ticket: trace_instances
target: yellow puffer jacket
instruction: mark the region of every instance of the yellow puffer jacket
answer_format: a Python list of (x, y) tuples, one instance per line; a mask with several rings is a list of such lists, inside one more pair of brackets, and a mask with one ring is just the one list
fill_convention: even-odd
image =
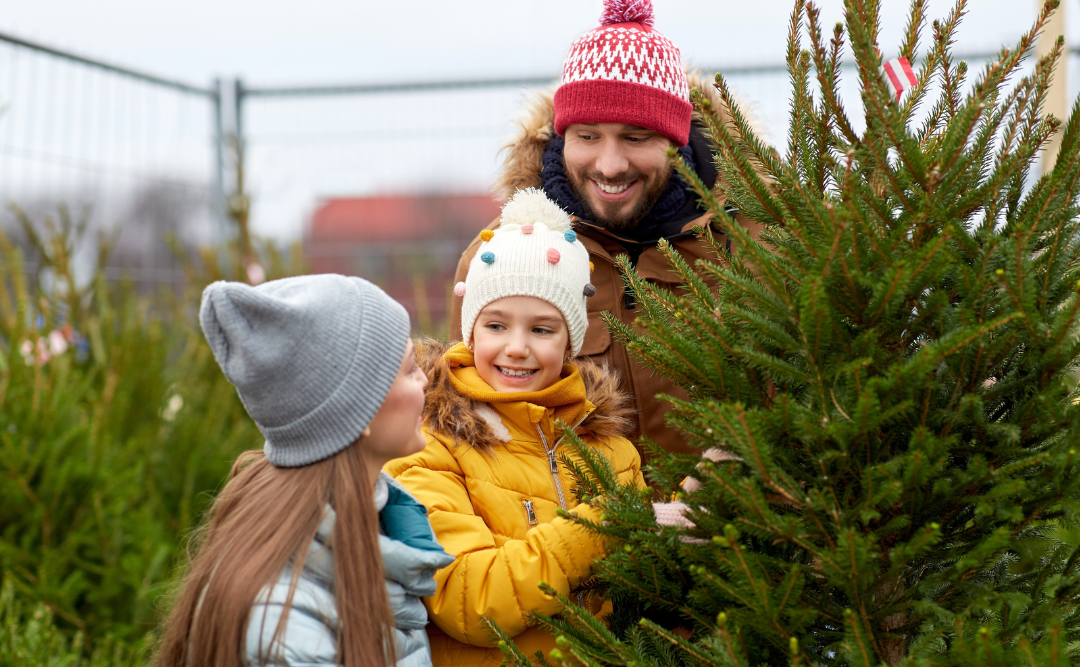
[(632, 480), (644, 487), (637, 450), (621, 435), (632, 428), (626, 399), (619, 391), (618, 378), (605, 367), (588, 362), (564, 366), (561, 380), (542, 392), (516, 393), (495, 392), (478, 376), (470, 351), (461, 343), (445, 351), (433, 341), (417, 341), (418, 360), (432, 379), (425, 409), (426, 450), (388, 464), (385, 469), (425, 505), (438, 540), (456, 561), (436, 573), (437, 594), (425, 600), (435, 627), (428, 625), (434, 665), (501, 665), (502, 655), (480, 622), (483, 617), (491, 618), (529, 654), (554, 648), (553, 636), (537, 628), (526, 629), (526, 613), (558, 614), (561, 604), (538, 589), (542, 581), (567, 596), (592, 574), (592, 561), (605, 555), (604, 545), (582, 527), (555, 515), (563, 507), (596, 521), (598, 509), (575, 501), (573, 476), (558, 461), (572, 451), (560, 441), (554, 427), (556, 418), (577, 426), (576, 433), (607, 456), (624, 482)]

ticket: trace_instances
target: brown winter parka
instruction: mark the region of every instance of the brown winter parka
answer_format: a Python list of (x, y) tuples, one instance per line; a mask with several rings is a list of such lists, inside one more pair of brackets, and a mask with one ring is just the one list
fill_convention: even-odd
[[(678, 432), (666, 426), (665, 421), (668, 405), (655, 397), (662, 393), (682, 398), (686, 393), (671, 381), (658, 375), (630, 356), (624, 346), (613, 340), (601, 314), (608, 311), (624, 323), (632, 324), (638, 315), (631, 293), (624, 293), (624, 285), (615, 263), (617, 255), (627, 254), (635, 264), (638, 275), (660, 287), (675, 291), (681, 283), (657, 248), (660, 238), (639, 241), (619, 236), (589, 221), (575, 218), (573, 224), (595, 267), (591, 277), (597, 293), (587, 301), (589, 324), (579, 356), (610, 364), (620, 374), (623, 391), (634, 397), (638, 423), (632, 439), (636, 441), (638, 435), (645, 435), (669, 452), (689, 452)], [(500, 197), (509, 198), (516, 190), (528, 187), (542, 188), (541, 159), (548, 142), (555, 136), (553, 128), (554, 113), (551, 94), (539, 94), (530, 100), (516, 137), (508, 146), (504, 169), (495, 186)], [(699, 259), (717, 260), (692, 230), (695, 226), (708, 229), (724, 242), (725, 234), (695, 199), (675, 219), (665, 225), (663, 235), (691, 266)], [(718, 176), (712, 160), (712, 147), (696, 114), (690, 135), (698, 174), (707, 185), (715, 185)], [(457, 267), (455, 282), (464, 281), (471, 261), (481, 243), (478, 235), (464, 252)], [(462, 298), (454, 296), (451, 311), (450, 338), (455, 341), (460, 335)], [(690, 84), (714, 98), (714, 108), (724, 108), (712, 87), (701, 75), (691, 72), (688, 76)], [(756, 236), (761, 226), (729, 208), (736, 221)], [(486, 229), (498, 228), (501, 220), (497, 218)]]

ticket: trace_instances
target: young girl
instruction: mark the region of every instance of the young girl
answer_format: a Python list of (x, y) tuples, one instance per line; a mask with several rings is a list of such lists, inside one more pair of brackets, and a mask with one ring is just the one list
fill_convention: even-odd
[(218, 362), (266, 439), (262, 451), (245, 452), (236, 462), (227, 485), (213, 503), (197, 549), (166, 625), (156, 659), (158, 667), (232, 667), (242, 665), (336, 665), (374, 667), (431, 665), (425, 627), (428, 618), (420, 598), (435, 592), (433, 571), (453, 561), (435, 541), (423, 507), (379, 469), (392, 459), (415, 453), (424, 447), (421, 416), (428, 379), (415, 363), (407, 312), (378, 288), (361, 279), (324, 274), (275, 281), (255, 287), (218, 281), (205, 290), (200, 314), (203, 330)]
[(623, 481), (632, 480), (643, 486), (638, 452), (622, 435), (629, 427), (626, 404), (613, 373), (587, 361), (569, 362), (580, 349), (587, 324), (586, 299), (592, 292), (588, 254), (571, 229), (569, 217), (539, 190), (519, 191), (505, 207), (500, 228), (482, 233), (482, 244), (457, 292), (463, 296), (462, 343), (444, 351), (427, 342), (419, 352), (433, 382), (425, 409), (426, 448), (420, 454), (390, 463), (385, 469), (426, 505), (437, 537), (456, 560), (437, 574), (438, 591), (425, 601), (437, 630), (430, 629), (434, 665), (499, 665), (503, 658), (480, 619), (490, 617), (528, 653), (554, 648), (553, 636), (539, 629), (526, 629), (527, 613), (556, 614), (561, 605), (537, 587), (543, 581), (567, 596), (591, 575), (591, 561), (605, 554), (603, 544), (578, 525), (556, 515), (561, 507), (598, 521), (598, 510), (586, 504), (575, 506), (572, 477), (559, 460), (569, 453), (555, 429), (556, 419), (573, 426), (587, 444), (602, 451), (612, 462)]

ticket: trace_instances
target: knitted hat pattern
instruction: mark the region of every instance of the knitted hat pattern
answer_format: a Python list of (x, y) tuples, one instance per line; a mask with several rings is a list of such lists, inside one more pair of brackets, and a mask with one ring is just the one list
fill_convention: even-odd
[(575, 355), (580, 351), (588, 324), (586, 298), (596, 293), (590, 281), (590, 265), (588, 252), (572, 229), (570, 217), (540, 190), (529, 188), (515, 193), (503, 208), (499, 228), (481, 232), (482, 244), (471, 261), (466, 280), (455, 285), (455, 293), (462, 298), (462, 340), (470, 342), (476, 319), (485, 306), (499, 299), (514, 296), (532, 296), (551, 303), (561, 312), (568, 328), (571, 350)]
[(379, 410), (396, 377), (409, 341), (410, 323), (406, 310), (372, 283), (359, 278), (328, 274), (295, 277), (272, 281), (254, 287), (243, 283), (218, 281), (204, 290), (200, 311), (200, 323), (215, 358), (265, 438), (264, 455), (274, 466), (299, 467), (331, 457), (357, 440)]
[(564, 63), (561, 84), (554, 95), (555, 131), (561, 137), (569, 125), (580, 123), (619, 123), (638, 126), (656, 131), (682, 146), (688, 144), (692, 110), (689, 98), (689, 89), (679, 49), (654, 27), (652, 0), (606, 0), (600, 26), (577, 39), (572, 45)]

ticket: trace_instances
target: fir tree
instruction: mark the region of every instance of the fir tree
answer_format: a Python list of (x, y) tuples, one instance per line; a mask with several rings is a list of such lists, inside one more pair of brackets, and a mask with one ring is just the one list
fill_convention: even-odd
[[(610, 540), (614, 552), (597, 566), (599, 587), (615, 604), (606, 626), (572, 604), (559, 619), (536, 619), (561, 637), (551, 663), (597, 665), (1065, 665), (1077, 662), (1080, 586), (1077, 549), (1058, 536), (1076, 523), (1080, 484), (1080, 396), (1069, 373), (1077, 365), (1080, 276), (1080, 113), (1064, 124), (1041, 109), (1063, 42), (1024, 76), (1021, 68), (1056, 1), (1049, 0), (1031, 31), (982, 70), (966, 94), (967, 66), (949, 51), (966, 2), (932, 25), (932, 44), (920, 54), (926, 0), (914, 0), (899, 55), (916, 64), (919, 84), (898, 102), (879, 76), (878, 1), (845, 0), (846, 20), (827, 38), (813, 3), (797, 0), (792, 16), (787, 59), (793, 85), (789, 144), (782, 156), (755, 136), (721, 74), (715, 80), (732, 119), (727, 124), (700, 94), (693, 98), (712, 135), (725, 190), (711, 191), (678, 164), (731, 242), (703, 230), (717, 259), (690, 267), (666, 246), (668, 259), (688, 287), (674, 295), (638, 278), (627, 261), (621, 266), (641, 308), (638, 329), (607, 321), (634, 355), (689, 390), (688, 401), (671, 400), (670, 419), (697, 449), (725, 448), (739, 459), (715, 462), (654, 451), (651, 482), (673, 492), (686, 475), (702, 482), (694, 493), (680, 492), (695, 528), (680, 530), (656, 525), (650, 492), (618, 487), (604, 462), (583, 449), (575, 460), (583, 496), (604, 506), (603, 522), (590, 527)], [(837, 91), (842, 59), (849, 48), (856, 61), (866, 130), (859, 132)], [(1053, 170), (1040, 178), (1031, 172), (1041, 149), (1053, 133), (1061, 132), (1061, 153)], [(752, 238), (724, 212), (727, 205), (767, 225), (760, 239)], [(530, 661), (507, 642), (505, 651), (512, 665)]]

